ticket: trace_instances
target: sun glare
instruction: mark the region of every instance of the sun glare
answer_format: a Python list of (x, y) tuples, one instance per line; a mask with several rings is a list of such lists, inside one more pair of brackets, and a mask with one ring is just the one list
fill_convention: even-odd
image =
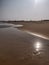
[(36, 42), (35, 45), (36, 52), (37, 51), (39, 51), (41, 47), (41, 43), (40, 42)]
[(43, 0), (35, 0), (35, 4), (41, 3)]

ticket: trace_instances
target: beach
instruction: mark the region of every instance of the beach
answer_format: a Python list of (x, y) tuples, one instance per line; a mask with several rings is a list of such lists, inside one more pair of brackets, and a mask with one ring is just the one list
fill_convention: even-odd
[(13, 24), (6, 24), (5, 26), (4, 22), (2, 26), (0, 26), (0, 65), (49, 65), (49, 40), (43, 38), (35, 35), (31, 35), (19, 29), (14, 27)]

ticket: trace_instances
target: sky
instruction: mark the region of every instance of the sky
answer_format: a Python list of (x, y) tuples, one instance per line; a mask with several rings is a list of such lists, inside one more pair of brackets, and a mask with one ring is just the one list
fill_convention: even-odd
[(36, 20), (49, 19), (49, 0), (0, 0), (0, 20)]

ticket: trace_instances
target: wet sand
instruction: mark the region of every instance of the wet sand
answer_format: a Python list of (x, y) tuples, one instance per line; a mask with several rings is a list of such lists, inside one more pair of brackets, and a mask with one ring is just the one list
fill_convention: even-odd
[(37, 36), (31, 35), (25, 32), (20, 30), (17, 28), (15, 28), (11, 26), (5, 27), (7, 26), (1, 28), (0, 26), (0, 65), (49, 65), (49, 40), (47, 40)]

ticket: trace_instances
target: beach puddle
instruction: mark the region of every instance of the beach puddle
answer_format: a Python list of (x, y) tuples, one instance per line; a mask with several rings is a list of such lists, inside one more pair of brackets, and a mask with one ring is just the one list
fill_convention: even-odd
[(0, 24), (0, 28), (7, 28), (12, 26), (9, 25), (4, 25)]
[(17, 25), (5, 23), (0, 23), (0, 28), (9, 28), (7, 27), (19, 28), (23, 27), (23, 25), (21, 25), (17, 24)]

